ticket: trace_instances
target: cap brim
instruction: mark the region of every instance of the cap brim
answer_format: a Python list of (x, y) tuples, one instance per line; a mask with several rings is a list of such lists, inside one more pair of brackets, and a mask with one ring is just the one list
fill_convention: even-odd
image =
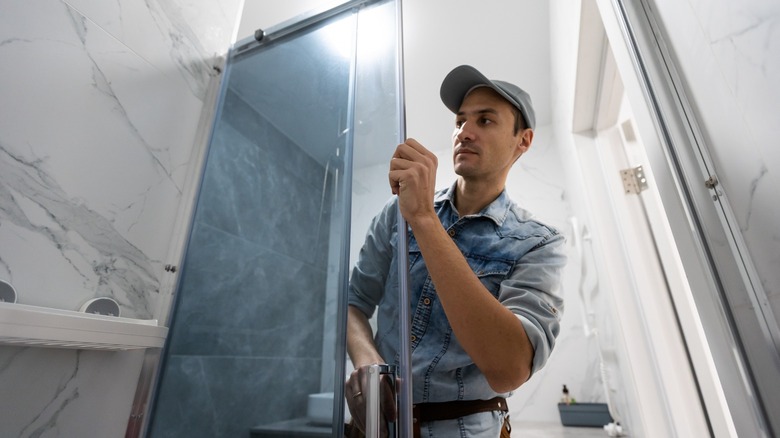
[(498, 89), (490, 80), (473, 67), (468, 65), (462, 65), (452, 70), (444, 79), (441, 86), (440, 93), (441, 98), (446, 107), (454, 113), (458, 112), (464, 98), (469, 91), (477, 86), (487, 86), (493, 89), (506, 98), (509, 99), (502, 90)]

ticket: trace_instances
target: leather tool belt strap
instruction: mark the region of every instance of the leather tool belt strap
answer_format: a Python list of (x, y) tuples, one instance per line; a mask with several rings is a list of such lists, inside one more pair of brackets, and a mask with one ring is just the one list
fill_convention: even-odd
[(422, 403), (413, 405), (413, 422), (414, 438), (420, 438), (420, 427), (421, 423), (425, 422), (447, 420), (455, 419), (477, 413), (495, 411), (499, 411), (508, 412), (508, 408), (505, 398), (498, 397), (488, 400), (464, 400), (447, 402), (429, 403)]

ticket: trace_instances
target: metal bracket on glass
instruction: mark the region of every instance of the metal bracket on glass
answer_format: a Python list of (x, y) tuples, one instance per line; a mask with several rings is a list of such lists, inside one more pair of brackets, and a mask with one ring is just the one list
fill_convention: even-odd
[[(364, 390), (364, 395), (366, 403), (366, 428), (365, 432), (366, 438), (379, 438), (383, 425), (383, 416), (381, 410), (381, 380), (383, 375), (387, 375), (394, 395), (395, 395), (396, 368), (386, 364), (376, 364), (368, 367), (368, 386)], [(394, 423), (388, 423), (388, 437), (395, 437), (395, 430)]]

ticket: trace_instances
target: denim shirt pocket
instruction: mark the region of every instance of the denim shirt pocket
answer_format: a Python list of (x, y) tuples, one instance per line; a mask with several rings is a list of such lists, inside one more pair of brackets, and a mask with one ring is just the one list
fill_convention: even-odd
[(417, 307), (416, 302), (421, 299), (426, 284), (430, 283), (429, 276), (421, 251), (414, 236), (410, 234), (408, 245), (408, 270), (410, 289), (410, 299), (414, 310)]
[(514, 265), (514, 261), (500, 259), (488, 257), (482, 255), (468, 254), (465, 257), (472, 270), (477, 276), (485, 287), (496, 297), (498, 297), (501, 283), (510, 273)]
[(413, 234), (410, 231), (408, 234), (408, 265), (410, 270), (416, 263), (421, 257), (421, 251)]

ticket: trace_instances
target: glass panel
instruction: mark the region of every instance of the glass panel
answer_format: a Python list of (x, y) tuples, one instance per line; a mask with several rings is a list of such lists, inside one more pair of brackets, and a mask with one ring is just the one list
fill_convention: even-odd
[[(356, 25), (354, 13), (350, 11), (229, 61), (224, 85), (181, 279), (177, 302), (149, 431), (152, 437), (302, 436), (335, 436), (341, 432), (342, 405), (332, 401), (342, 399), (345, 364), (342, 313), (345, 308), (346, 260), (349, 223), (349, 200), (345, 197), (352, 172), (348, 160), (350, 144), (352, 65)], [(334, 411), (340, 425), (331, 428)]]
[[(364, 242), (370, 219), (379, 212), (392, 195), (387, 178), (391, 157), (396, 147), (405, 138), (403, 112), (402, 61), (400, 39), (401, 22), (400, 5), (398, 1), (388, 1), (361, 11), (358, 23), (358, 34), (355, 97), (355, 140), (354, 156), (351, 264), (356, 263), (359, 251)], [(399, 421), (397, 426), (398, 436), (411, 436), (411, 378), (398, 380)], [(402, 379), (405, 370), (403, 357), (393, 358), (385, 358)], [(401, 327), (406, 327), (407, 335), (400, 339), (408, 339), (408, 324), (398, 322), (398, 330), (388, 336), (402, 336)], [(376, 334), (376, 315), (371, 322)], [(408, 319), (408, 315), (398, 314), (399, 319)], [(400, 248), (401, 253), (406, 253), (406, 248)], [(409, 308), (408, 297), (404, 305)]]

